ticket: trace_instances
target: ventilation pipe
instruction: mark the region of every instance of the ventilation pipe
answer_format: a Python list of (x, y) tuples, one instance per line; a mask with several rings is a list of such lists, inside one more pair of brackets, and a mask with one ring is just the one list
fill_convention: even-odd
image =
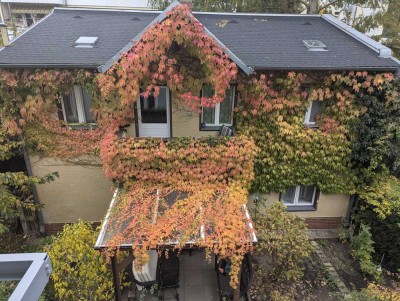
[(3, 42), (3, 46), (8, 46), (9, 44), (9, 40), (7, 28), (6, 24), (2, 23), (0, 23), (0, 27), (1, 37)]

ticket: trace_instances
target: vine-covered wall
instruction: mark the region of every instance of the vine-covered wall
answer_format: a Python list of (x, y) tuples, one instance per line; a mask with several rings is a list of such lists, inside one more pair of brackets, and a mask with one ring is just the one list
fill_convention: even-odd
[[(155, 195), (148, 192), (148, 184), (153, 182), (160, 191), (169, 192), (173, 189), (189, 192), (189, 196), (170, 207), (166, 216), (174, 217), (172, 226), (167, 217), (154, 229), (146, 223), (147, 235), (153, 239), (146, 246), (153, 247), (181, 231), (190, 235), (200, 224), (183, 223), (176, 217), (194, 213), (189, 200), (207, 208), (209, 215), (208, 227), (218, 226), (218, 247), (213, 237), (198, 244), (233, 259), (232, 286), (237, 284), (237, 273), (243, 255), (251, 249), (248, 232), (244, 230), (243, 202), (247, 199), (248, 189), (264, 193), (283, 191), (294, 185), (317, 185), (323, 193), (350, 193), (355, 190), (356, 180), (350, 156), (352, 136), (349, 125), (367, 109), (354, 101), (356, 94), (373, 94), (376, 90), (384, 91), (386, 101), (390, 102), (397, 96), (392, 88), (393, 74), (369, 74), (365, 72), (320, 73), (270, 72), (248, 76), (239, 72), (238, 68), (211, 37), (204, 33), (204, 27), (196, 20), (189, 17), (186, 6), (178, 6), (168, 13), (167, 19), (150, 27), (135, 46), (121, 57), (104, 75), (84, 70), (4, 70), (0, 71), (1, 125), (6, 135), (17, 137), (39, 154), (83, 165), (98, 165), (100, 153), (106, 176), (123, 185), (125, 198), (133, 202), (139, 194), (150, 208)], [(163, 144), (159, 139), (147, 141), (133, 138), (119, 140), (117, 134), (121, 128), (134, 121), (133, 107), (139, 95), (158, 94), (160, 85), (168, 86), (175, 96), (176, 105), (198, 114), (202, 107), (212, 107), (223, 101), (231, 83), (237, 84), (238, 98), (236, 113), (236, 127), (237, 137), (225, 140), (211, 138), (207, 143), (183, 139)], [(62, 96), (76, 84), (84, 86), (93, 96), (92, 110), (98, 126), (75, 129), (57, 118)], [(323, 112), (317, 119), (317, 129), (304, 126), (304, 116), (311, 100), (324, 102)], [(199, 91), (204, 84), (215, 88), (212, 97), (199, 97)], [(128, 214), (141, 217), (142, 206), (137, 206)], [(135, 241), (134, 250), (139, 257), (144, 247)]]
[[(370, 74), (366, 72), (328, 73), (318, 73), (300, 74), (292, 72), (286, 73), (274, 73), (264, 74), (239, 84), (239, 106), (237, 110), (238, 130), (252, 137), (260, 150), (255, 160), (255, 179), (253, 183), (252, 190), (256, 192), (266, 193), (284, 191), (289, 187), (299, 185), (317, 185), (322, 192), (328, 194), (354, 193), (356, 179), (350, 156), (352, 135), (349, 125), (367, 109), (355, 102), (355, 95), (373, 94), (375, 90), (384, 90), (387, 101), (391, 101), (395, 96), (392, 87), (393, 74)], [(305, 114), (312, 101), (319, 101), (323, 103), (321, 115), (317, 117), (317, 127), (311, 128), (304, 124)]]

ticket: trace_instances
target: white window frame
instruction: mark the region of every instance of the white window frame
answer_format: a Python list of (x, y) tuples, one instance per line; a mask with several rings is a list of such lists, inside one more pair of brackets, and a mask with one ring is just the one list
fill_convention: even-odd
[(307, 111), (305, 115), (304, 122), (305, 125), (312, 126), (317, 126), (316, 122), (310, 121), (311, 114), (313, 103), (316, 101), (310, 101)]
[(202, 106), (201, 119), (201, 123), (205, 125), (207, 127), (221, 126), (225, 125), (227, 126), (231, 126), (233, 125), (234, 109), (235, 103), (236, 87), (231, 85), (229, 89), (232, 89), (232, 107), (231, 122), (229, 123), (221, 123), (219, 122), (220, 118), (220, 107), (221, 103), (217, 103), (214, 108), (214, 118), (215, 122), (213, 123), (204, 123), (203, 119), (204, 115), (203, 109), (205, 108), (203, 107)]
[[(292, 203), (286, 203), (282, 198), (282, 202), (288, 207), (299, 206), (314, 206), (316, 197), (317, 188), (314, 184), (313, 187), (314, 187), (313, 191), (312, 202), (310, 203), (300, 203), (299, 200), (300, 188), (305, 185), (297, 185), (295, 189), (294, 200), (294, 202)], [(283, 193), (282, 196), (283, 198)]]
[[(83, 87), (79, 85), (74, 85), (72, 90), (71, 93), (74, 93), (77, 107), (78, 118), (78, 122), (81, 123), (86, 123), (86, 119), (85, 112), (84, 104)], [(65, 122), (68, 123), (66, 115), (64, 102), (65, 98), (63, 96), (61, 103), (63, 113), (63, 117)]]

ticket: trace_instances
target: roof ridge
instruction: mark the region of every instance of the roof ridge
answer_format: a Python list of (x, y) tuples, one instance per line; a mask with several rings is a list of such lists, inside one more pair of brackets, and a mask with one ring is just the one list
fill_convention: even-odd
[(252, 13), (232, 12), (211, 12), (193, 11), (192, 14), (196, 14), (213, 15), (223, 15), (242, 16), (269, 16), (296, 17), (315, 17), (319, 18), (323, 15), (317, 14), (287, 14), (267, 13)]
[(140, 10), (142, 9), (121, 9), (101, 8), (95, 8), (77, 7), (54, 7), (54, 10), (61, 11), (87, 11), (106, 12), (129, 12), (148, 13), (162, 13), (162, 11), (156, 10), (146, 9)]

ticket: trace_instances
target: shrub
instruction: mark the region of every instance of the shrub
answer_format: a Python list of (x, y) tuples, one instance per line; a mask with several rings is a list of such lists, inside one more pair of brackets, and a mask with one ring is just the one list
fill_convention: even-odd
[(255, 282), (252, 286), (252, 293), (255, 298), (259, 300), (292, 300), (296, 292), (295, 284), (304, 276), (304, 259), (310, 256), (313, 247), (308, 237), (306, 224), (298, 217), (291, 215), (287, 212), (285, 207), (281, 202), (277, 202), (267, 209), (265, 215), (258, 215), (255, 221), (258, 234), (259, 242), (256, 248), (255, 255), (259, 257), (266, 257), (264, 264), (260, 264), (256, 269), (255, 276)]
[(352, 255), (359, 263), (361, 271), (365, 274), (373, 276), (377, 281), (380, 277), (380, 273), (377, 269), (377, 266), (373, 263), (372, 256), (374, 252), (372, 237), (369, 227), (361, 223), (360, 230), (358, 236), (354, 236), (351, 241), (352, 247), (353, 247), (353, 251)]
[(351, 295), (350, 301), (400, 301), (400, 290), (398, 286), (394, 285), (391, 287), (386, 287), (378, 284), (370, 283), (367, 288), (364, 289), (359, 292), (353, 292)]
[(372, 238), (374, 242), (375, 255), (374, 257), (377, 262), (381, 260), (381, 259), (384, 254), (383, 267), (393, 272), (400, 270), (400, 258), (399, 254), (400, 246), (400, 213), (392, 213), (383, 220), (379, 218), (378, 213), (371, 209), (366, 209), (361, 214), (361, 220), (369, 226), (371, 230)]
[(55, 237), (54, 242), (49, 252), (53, 267), (52, 278), (57, 297), (61, 300), (76, 301), (91, 301), (112, 300), (114, 295), (111, 270), (103, 254), (93, 249), (97, 233), (92, 228), (90, 224), (79, 220), (78, 224), (66, 225), (61, 233)]

